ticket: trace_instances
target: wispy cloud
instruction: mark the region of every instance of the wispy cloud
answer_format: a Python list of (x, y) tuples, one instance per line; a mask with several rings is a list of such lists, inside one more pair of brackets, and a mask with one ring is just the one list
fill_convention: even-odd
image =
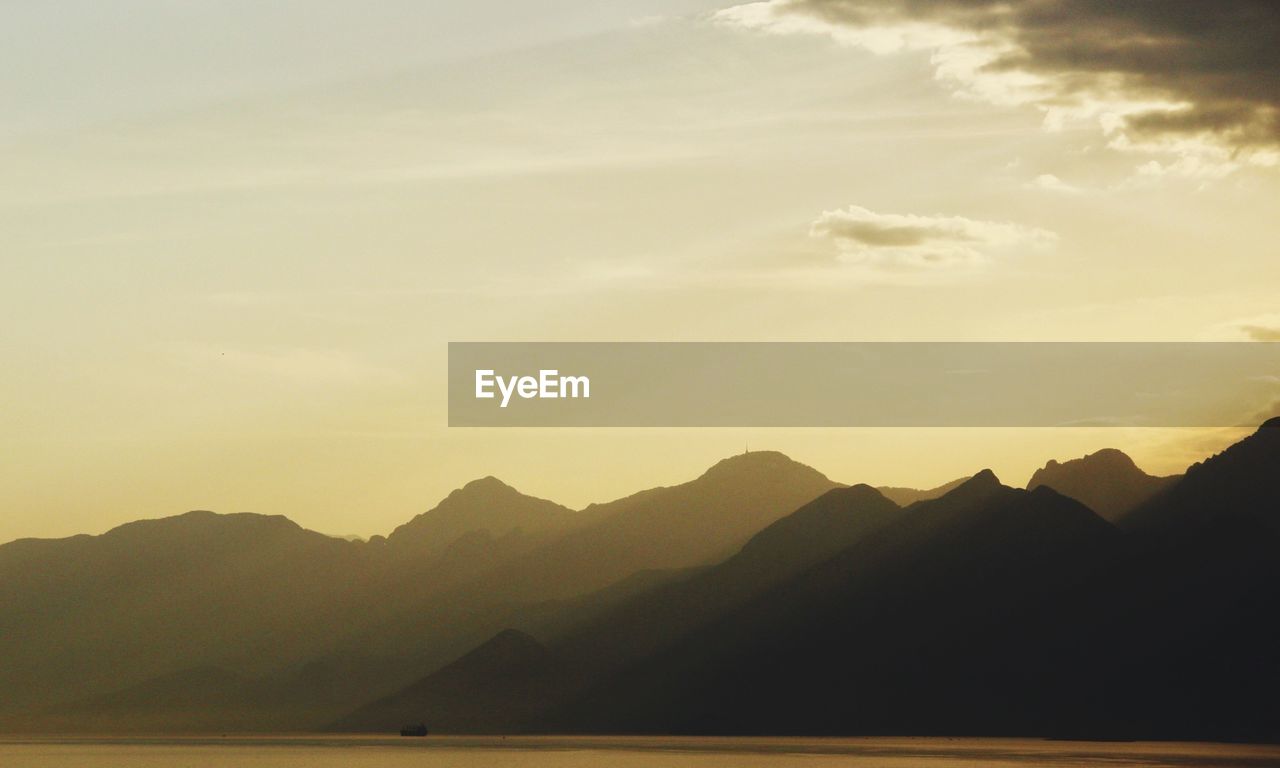
[(1079, 187), (1064, 181), (1054, 174), (1045, 173), (1037, 176), (1025, 185), (1031, 189), (1054, 192), (1065, 194), (1081, 194), (1084, 190)]
[(811, 223), (810, 233), (812, 237), (828, 240), (838, 249), (842, 262), (893, 269), (914, 268), (943, 268), (982, 262), (994, 251), (1020, 246), (1043, 246), (1057, 239), (1053, 232), (1011, 223), (979, 220), (956, 216), (879, 213), (857, 205), (842, 209), (825, 211)]

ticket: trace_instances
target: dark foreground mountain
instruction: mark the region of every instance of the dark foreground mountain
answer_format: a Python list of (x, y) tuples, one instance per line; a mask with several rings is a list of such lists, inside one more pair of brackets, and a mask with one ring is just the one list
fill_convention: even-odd
[(1028, 491), (1005, 487), (984, 471), (940, 498), (897, 510), (868, 488), (833, 491), (770, 527), (727, 562), (637, 596), (547, 644), (568, 667), (523, 692), (540, 701), (518, 729), (575, 732), (859, 735), (864, 734), (1005, 735), (1122, 739), (1280, 740), (1280, 654), (1280, 539), (1275, 528), (1280, 511), (1280, 420), (1194, 469), (1134, 511), (1142, 525), (1123, 532), (1075, 500), (1044, 486)]
[(1220, 453), (1191, 467), (1173, 486), (1136, 508), (1126, 519), (1126, 526), (1147, 533), (1178, 530), (1190, 534), (1218, 523), (1247, 521), (1280, 532), (1280, 416), (1269, 420), (1251, 436)]
[(1142, 508), (1146, 529), (1122, 535), (1080, 506), (1044, 487), (1025, 493), (999, 487), (982, 474), (946, 496), (905, 509), (902, 520), (600, 685), (558, 714), (564, 727), (612, 730), (622, 727), (690, 732), (1016, 734), (1078, 737), (1280, 739), (1280, 711), (1273, 694), (1280, 686), (1280, 538), (1275, 534), (1280, 503), (1280, 422), (1272, 421), (1248, 439), (1198, 466)]
[(1027, 486), (1028, 490), (1044, 485), (1081, 502), (1109, 521), (1118, 522), (1131, 511), (1171, 484), (1176, 478), (1152, 476), (1141, 470), (1127, 454), (1115, 449), (1104, 449), (1077, 459), (1061, 462), (1052, 460), (1034, 473)]
[(990, 472), (982, 472), (939, 499), (915, 504), (822, 562), (763, 591), (642, 661), (608, 678), (550, 716), (550, 723), (567, 730), (811, 734), (1021, 732), (1048, 724), (1027, 697), (1036, 671), (1052, 677), (1039, 680), (1066, 696), (1072, 669), (1094, 656), (1028, 618), (1045, 605), (1059, 604), (1079, 580), (1108, 569), (1120, 558), (1122, 534), (1080, 504), (1046, 489), (1030, 492), (1003, 487)]

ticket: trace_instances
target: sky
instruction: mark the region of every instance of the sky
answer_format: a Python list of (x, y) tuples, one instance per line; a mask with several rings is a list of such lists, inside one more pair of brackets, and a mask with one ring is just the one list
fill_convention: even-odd
[[(743, 447), (779, 449), (840, 481), (930, 487), (988, 466), (1017, 486), (1046, 461), (1119, 446), (1151, 472), (1177, 472), (1242, 435), (1240, 431), (1080, 429), (462, 430), (445, 426), (446, 342), (494, 340), (1280, 340), (1280, 259), (1275, 249), (1280, 160), (1277, 11), (1266, 2), (1116, 4), (1090, 0), (1008, 3), (880, 0), (435, 2), (64, 0), (0, 5), (0, 353), (0, 539), (100, 532), (125, 521), (203, 509), (281, 514), (328, 534), (383, 534), (473, 478), (494, 474), (525, 492), (577, 506), (687, 479)], [(1241, 403), (1245, 415), (1271, 404)]]

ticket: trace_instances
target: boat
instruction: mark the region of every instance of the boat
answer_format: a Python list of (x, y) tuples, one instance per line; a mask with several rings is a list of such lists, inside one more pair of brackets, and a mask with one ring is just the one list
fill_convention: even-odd
[(424, 722), (416, 725), (407, 725), (400, 730), (400, 735), (404, 737), (425, 737), (428, 733), (428, 729)]

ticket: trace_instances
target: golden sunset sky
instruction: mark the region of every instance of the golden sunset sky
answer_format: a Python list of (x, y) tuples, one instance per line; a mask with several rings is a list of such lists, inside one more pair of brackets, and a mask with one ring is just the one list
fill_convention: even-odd
[[(280, 514), (332, 534), (383, 534), (472, 478), (493, 474), (525, 492), (576, 506), (690, 478), (743, 446), (778, 449), (840, 481), (929, 487), (988, 466), (1017, 486), (1045, 461), (1118, 446), (1153, 473), (1175, 472), (1240, 436), (1238, 431), (1089, 429), (597, 430), (465, 430), (446, 427), (445, 342), (499, 340), (1280, 340), (1280, 151), (1274, 21), (1250, 17), (1251, 2), (1224, 2), (1204, 24), (1205, 4), (1015, 3), (611, 0), (434, 2), (80, 0), (0, 6), (0, 351), (1, 539), (99, 532), (126, 521), (202, 509)], [(1241, 403), (1245, 415), (1269, 403)]]

